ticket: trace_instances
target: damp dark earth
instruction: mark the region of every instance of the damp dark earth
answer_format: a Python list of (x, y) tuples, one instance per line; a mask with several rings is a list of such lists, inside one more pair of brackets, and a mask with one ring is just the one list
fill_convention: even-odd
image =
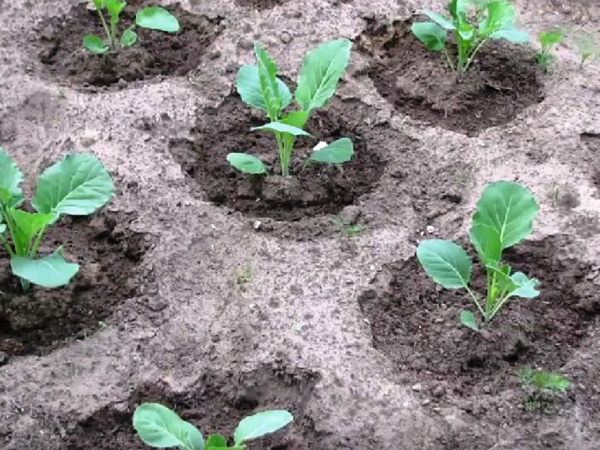
[[(249, 450), (596, 450), (600, 449), (600, 28), (600, 7), (592, 0), (485, 0), (453, 19), (444, 0), (247, 0), (131, 1), (122, 7), (118, 1), (0, 1), (0, 236), (0, 448), (8, 450), (143, 450), (157, 444), (149, 430), (162, 421), (170, 426), (156, 432), (174, 446), (189, 450), (234, 447)], [(555, 31), (560, 38), (541, 56), (543, 40)]]

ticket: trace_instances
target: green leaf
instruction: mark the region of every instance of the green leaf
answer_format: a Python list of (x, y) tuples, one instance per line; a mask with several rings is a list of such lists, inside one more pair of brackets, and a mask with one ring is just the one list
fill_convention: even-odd
[[(238, 72), (236, 82), (237, 90), (243, 101), (248, 105), (262, 110), (268, 112), (267, 104), (265, 102), (265, 97), (261, 86), (258, 67), (251, 65), (243, 65)], [(281, 109), (285, 108), (290, 104), (292, 96), (290, 90), (284, 82), (277, 78), (277, 88), (282, 101)]]
[(176, 17), (171, 14), (170, 12), (163, 8), (156, 6), (150, 6), (139, 10), (136, 14), (136, 25), (145, 28), (171, 33), (175, 33), (180, 31), (180, 25)]
[(97, 10), (101, 10), (104, 6), (104, 0), (93, 0), (93, 3), (95, 7)]
[(494, 228), (487, 225), (479, 224), (470, 229), (469, 234), (471, 242), (475, 248), (484, 264), (484, 265), (497, 264), (500, 262), (502, 253), (502, 247), (499, 232)]
[(479, 331), (479, 330), (475, 316), (471, 311), (466, 310), (462, 310), (460, 314), (460, 320), (463, 325), (475, 331)]
[(23, 180), (23, 174), (20, 170), (15, 162), (0, 145), (0, 203), (9, 207), (15, 207), (19, 205), (23, 202), (24, 195), (20, 186)]
[(430, 51), (442, 51), (445, 47), (447, 40), (447, 35), (445, 30), (434, 22), (417, 22), (412, 25), (411, 29), (413, 33), (425, 46)]
[(13, 229), (14, 233), (13, 237), (16, 253), (22, 256), (26, 256), (29, 252), (33, 240), (39, 232), (43, 230), (47, 225), (51, 223), (54, 218), (54, 214), (31, 213), (24, 211), (10, 208), (8, 213), (14, 222)]
[(7, 229), (6, 224), (2, 224), (4, 223), (0, 224), (0, 234), (4, 234), (6, 230)]
[(178, 447), (182, 450), (202, 450), (204, 447), (204, 440), (202, 434), (197, 428), (180, 418), (176, 413), (165, 407), (156, 403), (144, 403), (138, 407), (134, 413), (133, 420), (133, 425), (141, 440), (146, 444), (156, 448), (161, 448)]
[(516, 29), (506, 29), (497, 31), (493, 33), (490, 37), (491, 39), (500, 40), (506, 40), (512, 43), (519, 44), (523, 44), (529, 42), (530, 36), (528, 32), (519, 30), (515, 28)]
[(548, 49), (553, 46), (560, 44), (563, 40), (565, 34), (560, 30), (556, 30), (552, 31), (544, 31), (539, 34), (539, 39), (543, 49)]
[(11, 257), (11, 268), (14, 275), (31, 283), (47, 288), (54, 288), (66, 285), (70, 282), (71, 278), (79, 271), (79, 264), (67, 263), (62, 256), (62, 247), (59, 247), (52, 255), (39, 259), (35, 259), (25, 256), (15, 255)]
[(469, 42), (473, 41), (475, 36), (475, 28), (471, 25), (469, 23), (463, 22), (465, 23), (461, 23), (458, 29), (458, 33), (460, 37), (461, 40)]
[(514, 26), (515, 14), (515, 9), (513, 4), (505, 1), (490, 1), (487, 6), (487, 14), (484, 20), (479, 25), (479, 33), (483, 36), (489, 36), (495, 32), (509, 27)]
[(130, 28), (126, 29), (128, 30), (125, 30), (121, 37), (121, 38), (120, 42), (122, 47), (130, 47), (136, 43), (138, 37), (137, 33)]
[(444, 16), (438, 13), (431, 11), (425, 10), (424, 14), (445, 30), (452, 31), (456, 30), (456, 25), (452, 21), (448, 19)]
[(460, 15), (466, 13), (471, 0), (451, 0), (448, 6), (448, 9), (454, 19), (458, 21)]
[(119, 16), (122, 11), (126, 6), (126, 2), (119, 0), (104, 0), (104, 4), (109, 14), (111, 19), (111, 23), (118, 24), (119, 20)]
[(264, 165), (260, 159), (252, 155), (244, 153), (230, 153), (227, 157), (227, 161), (236, 169), (244, 173), (249, 174), (253, 174), (257, 175), (267, 173)]
[(257, 64), (259, 83), (266, 108), (269, 117), (272, 121), (276, 121), (279, 117), (281, 110), (291, 103), (291, 94), (287, 86), (280, 91), (280, 87), (282, 83), (278, 81), (277, 74), (278, 70), (274, 61), (266, 50), (257, 41), (254, 45), (254, 47)]
[(511, 276), (511, 280), (515, 283), (516, 287), (511, 293), (511, 296), (514, 296), (524, 298), (534, 298), (539, 296), (540, 292), (535, 288), (539, 285), (539, 281), (536, 279), (529, 279), (524, 273), (520, 272), (516, 272)]
[(273, 122), (257, 127), (252, 127), (250, 131), (269, 131), (290, 134), (294, 136), (305, 136), (312, 137), (312, 135), (300, 128), (280, 122)]
[(444, 240), (434, 239), (421, 242), (417, 250), (417, 256), (426, 273), (437, 283), (448, 289), (454, 289), (465, 288), (468, 286), (472, 270), (472, 263), (466, 252), (459, 246), (453, 242)]
[(216, 450), (227, 449), (227, 440), (222, 435), (218, 434), (212, 434), (214, 435), (209, 435), (206, 441), (205, 446), (205, 450)]
[(86, 35), (83, 40), (83, 44), (86, 49), (92, 53), (100, 55), (106, 53), (109, 49), (104, 43), (103, 39), (95, 35)]
[(323, 148), (315, 151), (312, 153), (309, 159), (315, 162), (335, 164), (341, 164), (350, 161), (354, 153), (352, 140), (346, 138), (342, 138), (335, 141)]
[(234, 439), (235, 445), (239, 445), (249, 440), (255, 439), (276, 431), (282, 428), (293, 421), (293, 416), (288, 411), (282, 410), (273, 410), (261, 412), (245, 418), (241, 420), (234, 433)]
[(516, 244), (530, 235), (533, 229), (533, 221), (539, 210), (538, 204), (530, 191), (516, 183), (504, 181), (498, 181), (487, 186), (477, 204), (475, 214), (473, 218), (473, 227), (484, 226), (491, 227), (499, 233), (502, 250)]
[(309, 111), (315, 108), (323, 107), (329, 99), (336, 92), (338, 82), (346, 70), (349, 61), (351, 48), (351, 42), (345, 39), (331, 41), (321, 45), (311, 52), (305, 58), (304, 63), (298, 79), (297, 88), (295, 94), (296, 100), (303, 110)]
[(32, 203), (37, 212), (76, 215), (89, 215), (108, 202), (114, 193), (114, 186), (110, 176), (100, 161), (91, 154), (76, 154), (65, 156), (62, 160), (45, 170), (38, 179), (37, 191)]

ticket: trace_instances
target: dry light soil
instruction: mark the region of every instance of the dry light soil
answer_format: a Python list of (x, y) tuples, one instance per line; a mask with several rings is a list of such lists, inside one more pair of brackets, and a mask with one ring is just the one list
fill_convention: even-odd
[[(25, 191), (33, 192), (37, 175), (67, 152), (91, 152), (101, 159), (113, 176), (118, 191), (110, 203), (92, 217), (60, 220), (41, 247), (43, 254), (63, 244), (66, 258), (82, 266), (71, 285), (50, 291), (35, 287), (25, 294), (10, 273), (6, 256), (0, 256), (0, 448), (7, 450), (143, 450), (131, 425), (132, 412), (142, 401), (162, 402), (207, 433), (219, 431), (229, 437), (241, 417), (267, 409), (289, 409), (296, 419), (288, 428), (250, 445), (252, 450), (600, 450), (600, 59), (580, 67), (576, 39), (585, 32), (600, 42), (600, 4), (595, 0), (516, 0), (519, 24), (533, 34), (558, 26), (569, 32), (547, 74), (536, 65), (536, 43), (521, 47), (495, 41), (482, 51), (465, 80), (456, 81), (438, 53), (428, 53), (409, 31), (424, 7), (440, 11), (445, 2), (434, 0), (214, 0), (159, 1), (181, 19), (182, 31), (174, 36), (141, 29), (136, 47), (99, 58), (82, 50), (82, 36), (102, 30), (87, 1), (0, 0), (0, 143), (26, 172)], [(456, 316), (470, 303), (460, 292), (442, 290), (427, 278), (414, 256), (417, 244), (428, 237), (454, 239), (468, 247), (467, 232), (475, 203), (486, 183), (502, 179), (520, 182), (534, 192), (541, 208), (532, 236), (505, 254), (511, 266), (541, 280), (539, 299), (511, 301), (481, 334), (460, 326)], [(319, 43), (342, 36), (353, 41), (352, 61), (333, 100), (310, 118), (308, 130), (315, 138), (299, 140), (292, 164), (293, 178), (279, 178), (274, 140), (269, 135), (249, 132), (265, 118), (245, 106), (234, 89), (237, 67), (253, 61), (252, 41), (261, 41), (279, 64), (281, 76), (293, 87), (304, 54)], [(565, 395), (533, 406), (517, 375), (524, 366), (558, 372), (572, 382)], [(356, 157), (343, 167), (303, 166), (302, 161), (317, 142), (352, 138)], [(226, 163), (227, 153), (245, 151), (261, 157), (272, 174), (264, 179), (240, 175)], [(131, 1), (123, 16), (126, 27), (144, 1)], [(481, 269), (476, 265), (474, 288), (482, 291)]]

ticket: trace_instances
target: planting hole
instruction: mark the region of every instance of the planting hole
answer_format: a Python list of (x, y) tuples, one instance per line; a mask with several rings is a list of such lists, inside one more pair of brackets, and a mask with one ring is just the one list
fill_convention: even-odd
[(4, 255), (0, 261), (2, 268), (0, 286), (4, 308), (0, 313), (0, 352), (10, 355), (43, 354), (72, 339), (83, 339), (104, 325), (105, 321), (119, 304), (128, 298), (135, 296), (140, 284), (136, 267), (150, 244), (146, 235), (129, 230), (127, 217), (120, 214), (101, 213), (91, 218), (65, 217), (47, 233), (40, 249), (40, 254), (45, 254), (63, 244), (65, 259), (80, 264), (80, 271), (68, 286), (49, 290), (34, 286), (25, 294), (17, 278), (10, 271), (8, 258)]
[[(181, 31), (176, 35), (137, 27), (136, 32), (139, 36), (138, 42), (132, 48), (120, 49), (111, 54), (95, 55), (84, 49), (82, 43), (84, 36), (90, 34), (103, 35), (102, 25), (96, 11), (88, 8), (87, 1), (72, 8), (66, 17), (52, 18), (42, 24), (39, 33), (39, 57), (49, 73), (61, 80), (68, 78), (75, 84), (87, 84), (97, 86), (108, 86), (123, 80), (127, 82), (152, 78), (158, 76), (182, 76), (200, 66), (203, 55), (221, 30), (220, 19), (211, 20), (203, 16), (196, 16), (186, 11), (179, 5), (165, 7), (180, 21)], [(121, 31), (130, 26), (141, 2), (131, 2), (122, 14), (119, 27)]]
[[(375, 150), (369, 145), (370, 139), (362, 117), (354, 117), (358, 112), (348, 111), (336, 101), (325, 111), (314, 111), (308, 123), (307, 130), (315, 138), (299, 138), (292, 156), (291, 177), (281, 177), (277, 157), (277, 144), (271, 133), (249, 131), (251, 127), (263, 125), (266, 121), (263, 117), (245, 106), (237, 96), (230, 96), (217, 108), (207, 108), (200, 113), (195, 131), (196, 139), (189, 145), (171, 145), (171, 152), (186, 173), (197, 181), (210, 201), (258, 217), (268, 217), (283, 221), (295, 221), (308, 217), (337, 213), (363, 195), (371, 191), (383, 173), (384, 165)], [(329, 142), (348, 136), (354, 143), (354, 156), (351, 162), (339, 166), (319, 164), (313, 164), (302, 171), (302, 162), (320, 140)], [(258, 157), (268, 166), (274, 166), (268, 177), (244, 175), (232, 168), (227, 160), (227, 155), (233, 152), (245, 152)]]
[(132, 425), (133, 412), (138, 405), (145, 402), (157, 402), (171, 408), (182, 418), (200, 429), (203, 434), (218, 433), (231, 437), (236, 426), (243, 417), (268, 409), (286, 409), (294, 415), (294, 422), (277, 433), (251, 442), (252, 450), (293, 450), (318, 448), (319, 439), (312, 420), (305, 410), (319, 376), (307, 371), (265, 366), (250, 372), (213, 372), (203, 375), (192, 388), (184, 392), (175, 393), (164, 383), (141, 386), (128, 400), (126, 407), (117, 408), (110, 406), (97, 412), (79, 424), (66, 439), (64, 450), (94, 449), (99, 450), (142, 450), (146, 448), (137, 437)]
[(458, 82), (450, 69), (446, 67), (442, 52), (429, 52), (411, 32), (411, 22), (397, 21), (391, 25), (368, 19), (366, 31), (359, 37), (359, 45), (372, 59), (368, 73), (380, 95), (393, 104), (397, 111), (414, 119), (437, 125), (447, 129), (473, 135), (487, 128), (504, 124), (513, 120), (519, 112), (543, 99), (542, 88), (538, 75), (538, 68), (535, 58), (535, 52), (527, 47), (511, 45), (505, 42), (492, 42), (485, 46), (464, 79)]

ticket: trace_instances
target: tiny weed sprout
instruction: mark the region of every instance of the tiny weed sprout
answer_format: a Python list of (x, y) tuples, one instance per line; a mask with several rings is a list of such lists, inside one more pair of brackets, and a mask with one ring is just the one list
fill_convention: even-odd
[(288, 411), (280, 410), (265, 411), (246, 417), (240, 421), (234, 433), (232, 446), (228, 446), (226, 438), (219, 434), (209, 435), (205, 441), (202, 434), (196, 427), (180, 418), (177, 414), (168, 408), (156, 403), (146, 403), (139, 406), (134, 413), (133, 420), (133, 425), (141, 440), (147, 445), (157, 448), (171, 448), (175, 447), (181, 450), (247, 450), (246, 442), (277, 431), (292, 422), (293, 417)]
[(527, 394), (527, 399), (525, 403), (526, 409), (531, 410), (540, 409), (546, 404), (558, 397), (565, 394), (570, 385), (569, 380), (558, 374), (542, 370), (535, 370), (529, 367), (524, 367), (519, 372), (519, 376), (521, 380), (523, 388)]
[(587, 62), (597, 58), (599, 54), (599, 49), (593, 36), (591, 33), (584, 31), (579, 31), (575, 36), (575, 47), (578, 54), (580, 58), (580, 68), (582, 69)]
[[(424, 11), (424, 13), (431, 21), (413, 23), (412, 32), (425, 46), (430, 51), (443, 51), (449, 65), (460, 77), (468, 70), (481, 48), (491, 40), (506, 40), (513, 43), (522, 44), (529, 42), (529, 34), (517, 28), (515, 24), (515, 7), (511, 2), (495, 0), (451, 0), (448, 6), (450, 18), (432, 11)], [(457, 46), (457, 59), (455, 64), (447, 47), (448, 39), (447, 32), (453, 32)]]
[[(437, 283), (447, 289), (465, 289), (486, 323), (490, 322), (511, 297), (534, 298), (539, 295), (537, 279), (530, 279), (522, 272), (513, 273), (509, 265), (502, 263), (502, 251), (520, 242), (531, 234), (533, 227), (533, 221), (539, 210), (539, 206), (530, 191), (518, 184), (505, 181), (500, 181), (488, 185), (478, 201), (469, 234), (471, 242), (476, 250), (487, 275), (487, 296), (484, 304), (469, 287), (472, 270), (472, 261), (463, 248), (451, 241), (434, 239), (421, 242), (417, 250), (417, 257), (427, 274)], [(476, 331), (479, 329), (475, 315), (470, 311), (463, 310), (460, 315), (462, 324)]]
[[(181, 29), (178, 20), (164, 8), (153, 6), (145, 7), (136, 12), (135, 22), (122, 33), (119, 39), (119, 31), (118, 27), (121, 13), (127, 4), (125, 1), (117, 0), (92, 0), (93, 5), (98, 14), (105, 34), (105, 38), (95, 35), (86, 35), (83, 40), (84, 47), (91, 52), (95, 54), (104, 54), (110, 51), (115, 51), (119, 46), (125, 48), (133, 46), (136, 42), (138, 37), (135, 31), (136, 26), (171, 33), (176, 33)], [(105, 10), (108, 15), (108, 24), (105, 17)]]
[(553, 48), (561, 43), (565, 36), (563, 31), (559, 30), (555, 30), (553, 31), (544, 31), (539, 34), (539, 38), (541, 49), (537, 55), (537, 60), (540, 66), (547, 72), (550, 70), (550, 66), (557, 57), (551, 52)]
[(7, 153), (0, 146), (0, 239), (4, 248), (10, 257), (10, 264), (13, 274), (20, 278), (23, 289), (27, 291), (32, 283), (46, 288), (52, 288), (66, 285), (79, 270), (79, 265), (67, 262), (63, 257), (62, 246), (55, 250), (51, 255), (37, 258), (38, 250), (45, 233), (63, 214), (78, 216), (91, 214), (108, 202), (113, 195), (114, 187), (110, 176), (100, 161), (92, 155), (84, 154), (67, 155), (61, 161), (45, 170), (38, 179), (36, 193), (31, 203), (36, 212), (32, 213), (17, 208), (24, 203), (24, 195), (20, 186), (24, 175)]
[[(286, 111), (292, 100), (292, 95), (286, 84), (277, 77), (278, 70), (275, 63), (268, 53), (259, 43), (255, 43), (256, 65), (243, 65), (237, 75), (237, 90), (244, 102), (251, 107), (259, 109), (265, 112), (270, 123), (250, 129), (253, 131), (265, 131), (273, 133), (277, 143), (282, 176), (289, 176), (291, 157), (297, 137), (312, 137), (304, 129), (312, 110), (323, 107), (336, 91), (339, 80), (345, 72), (350, 56), (351, 42), (347, 40), (334, 40), (321, 45), (306, 56), (301, 72), (298, 78), (295, 98), (300, 110)], [(305, 162), (303, 168), (312, 163), (340, 164), (349, 161), (353, 154), (353, 142), (347, 138), (341, 138), (333, 142), (317, 145)], [(262, 161), (255, 156), (243, 153), (230, 153), (227, 157), (228, 162), (236, 169), (247, 174), (259, 175), (266, 174), (266, 169)]]

